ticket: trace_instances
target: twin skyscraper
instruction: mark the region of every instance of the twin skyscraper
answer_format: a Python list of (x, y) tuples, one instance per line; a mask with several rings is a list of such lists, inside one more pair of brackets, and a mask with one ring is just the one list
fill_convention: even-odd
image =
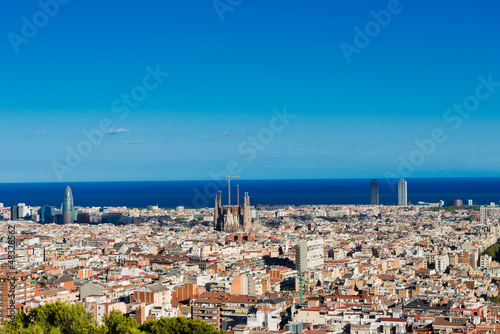
[[(407, 184), (406, 180), (402, 179), (401, 178), (398, 182), (398, 206), (407, 206), (408, 201), (407, 200)], [(370, 204), (373, 205), (380, 205), (379, 200), (379, 194), (378, 183), (377, 179), (372, 179), (370, 186)]]
[(371, 199), (370, 204), (373, 205), (379, 205), (379, 196), (378, 183), (377, 179), (372, 179), (370, 189)]

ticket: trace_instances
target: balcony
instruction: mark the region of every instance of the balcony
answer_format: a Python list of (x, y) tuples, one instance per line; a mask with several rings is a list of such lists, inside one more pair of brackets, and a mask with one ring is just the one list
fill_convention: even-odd
[(229, 317), (237, 316), (246, 317), (248, 313), (248, 310), (244, 309), (241, 310), (229, 311), (222, 310), (222, 316), (231, 316)]
[(222, 308), (224, 310), (248, 310), (251, 306), (250, 304), (248, 307), (244, 306), (238, 306), (224, 305), (223, 303)]
[(193, 314), (205, 315), (209, 315), (207, 314), (211, 315), (218, 314), (218, 311), (208, 310), (194, 310)]
[[(204, 315), (197, 314), (199, 315), (194, 315), (194, 317), (201, 320), (214, 319), (214, 315), (210, 314), (202, 314)], [(215, 319), (217, 319), (217, 316), (215, 316)]]

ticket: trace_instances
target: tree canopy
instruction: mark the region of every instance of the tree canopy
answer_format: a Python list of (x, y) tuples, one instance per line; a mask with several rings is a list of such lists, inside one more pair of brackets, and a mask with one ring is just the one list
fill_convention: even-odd
[(487, 254), (492, 257), (493, 260), (500, 262), (500, 238), (496, 243), (490, 246), (485, 250), (483, 254)]
[(150, 320), (144, 323), (140, 328), (144, 333), (163, 334), (189, 334), (196, 333), (213, 334), (217, 334), (226, 333), (223, 330), (219, 331), (212, 325), (207, 324), (207, 323), (200, 320), (194, 320), (188, 319), (181, 317), (176, 317), (174, 318), (165, 318)]
[(53, 334), (74, 333), (91, 334), (106, 333), (100, 325), (98, 327), (91, 314), (87, 312), (83, 306), (79, 305), (69, 305), (58, 302), (48, 304), (30, 309), (28, 313), (18, 312), (12, 320), (5, 322), (2, 328), (2, 333), (48, 333)]
[(39, 306), (30, 310), (26, 313), (22, 311), (17, 313), (13, 319), (5, 322), (3, 326), (0, 330), (0, 333), (9, 334), (19, 333), (24, 334), (193, 334), (197, 333), (204, 334), (226, 334), (223, 330), (218, 331), (214, 326), (199, 320), (188, 319), (180, 317), (156, 319), (146, 321), (143, 325), (139, 325), (135, 319), (127, 317), (118, 312), (111, 312), (109, 316), (103, 317), (103, 325), (98, 325), (94, 319), (92, 314), (86, 311), (82, 305), (71, 305), (58, 302)]

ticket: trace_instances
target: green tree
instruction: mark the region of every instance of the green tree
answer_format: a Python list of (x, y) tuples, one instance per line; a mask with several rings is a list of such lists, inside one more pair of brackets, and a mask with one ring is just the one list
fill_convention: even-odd
[(486, 297), (486, 300), (494, 303), (500, 303), (500, 297)]
[(139, 330), (139, 325), (135, 319), (133, 318), (123, 316), (120, 312), (111, 312), (109, 316), (104, 316), (103, 321), (107, 328), (107, 334), (135, 334), (144, 333)]
[(57, 302), (44, 305), (31, 309), (27, 314), (22, 311), (17, 313), (13, 319), (4, 323), (2, 332), (8, 334), (19, 333), (36, 334), (40, 333), (49, 334), (103, 334), (107, 332), (106, 328), (102, 326), (98, 326), (94, 320), (92, 315), (86, 311), (84, 307), (80, 305), (70, 305)]
[(493, 260), (500, 262), (500, 243), (499, 245), (500, 240), (499, 239), (496, 243), (490, 246), (485, 250), (483, 254), (486, 254), (492, 257)]
[(214, 326), (200, 320), (195, 319), (195, 320), (188, 319), (181, 317), (175, 317), (173, 318), (162, 318), (158, 320), (150, 320), (144, 323), (140, 328), (144, 332), (152, 334), (197, 334), (201, 333), (206, 334), (223, 334), (227, 333), (223, 330), (218, 331)]
[(47, 304), (31, 309), (28, 313), (22, 312), (17, 313), (13, 319), (5, 322), (0, 330), (0, 333), (9, 334), (122, 334), (225, 334), (226, 332), (222, 330), (218, 331), (215, 327), (200, 320), (193, 320), (180, 317), (174, 318), (164, 318), (157, 320), (151, 320), (147, 321), (141, 326), (137, 323), (135, 319), (126, 317), (118, 312), (111, 312), (109, 316), (104, 316), (103, 321), (104, 325), (99, 326), (93, 318), (92, 314), (86, 311), (82, 305), (71, 305), (58, 302), (57, 303)]

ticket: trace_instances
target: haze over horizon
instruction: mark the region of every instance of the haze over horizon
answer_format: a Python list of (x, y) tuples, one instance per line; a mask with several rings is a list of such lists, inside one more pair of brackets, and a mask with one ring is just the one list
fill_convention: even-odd
[[(33, 25), (34, 16), (43, 10), (38, 1), (5, 0), (0, 14), (2, 39), (0, 87), (3, 143), (0, 182), (204, 180), (219, 179), (228, 172), (242, 175), (246, 179), (318, 179), (406, 177), (499, 177), (500, 150), (496, 136), (500, 113), (500, 28), (499, 1), (438, 3), (422, 0), (339, 2), (326, 3), (243, 1), (222, 13), (211, 1), (196, 3), (150, 1), (146, 4), (129, 1), (117, 3), (62, 1), (52, 15), (27, 37), (26, 21)], [(366, 33), (366, 25), (378, 21), (379, 31)], [(380, 13), (391, 9), (392, 13), (386, 21)], [(357, 48), (346, 55), (346, 47)], [(79, 150), (89, 154), (75, 156)], [(465, 109), (453, 107), (465, 103)]]

